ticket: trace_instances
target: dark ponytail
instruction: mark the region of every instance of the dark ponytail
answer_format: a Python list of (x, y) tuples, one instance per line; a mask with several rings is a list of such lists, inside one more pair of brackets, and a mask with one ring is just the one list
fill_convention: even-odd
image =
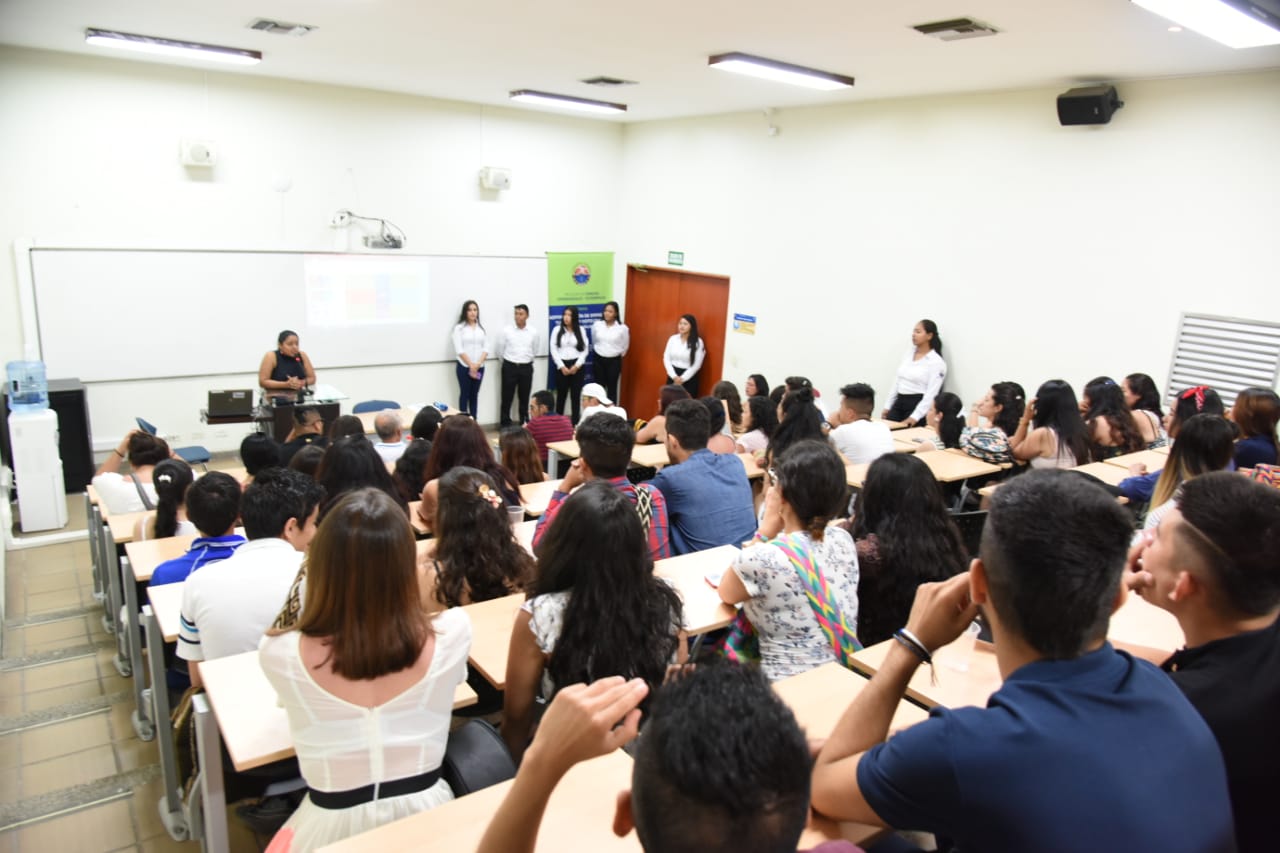
[(154, 538), (169, 538), (176, 534), (178, 509), (184, 502), (186, 493), (194, 479), (191, 468), (184, 461), (177, 459), (165, 459), (156, 464), (153, 470), (152, 477), (157, 497)]
[(936, 352), (939, 356), (943, 356), (943, 344), (940, 337), (936, 323), (928, 319), (921, 319), (920, 324), (924, 331), (931, 335), (930, 342), (931, 349)]

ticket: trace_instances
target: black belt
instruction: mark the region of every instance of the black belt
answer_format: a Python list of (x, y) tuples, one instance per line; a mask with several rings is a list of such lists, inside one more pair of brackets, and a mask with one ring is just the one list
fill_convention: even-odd
[(382, 799), (405, 795), (425, 790), (436, 784), (441, 778), (440, 769), (411, 777), (373, 784), (350, 790), (333, 792), (319, 791), (313, 788), (308, 788), (308, 795), (312, 803), (319, 807), (332, 810), (345, 809)]

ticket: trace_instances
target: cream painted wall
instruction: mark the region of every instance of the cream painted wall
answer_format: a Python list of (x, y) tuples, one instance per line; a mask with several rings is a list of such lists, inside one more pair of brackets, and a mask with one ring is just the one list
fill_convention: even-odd
[[(409, 252), (536, 256), (550, 250), (613, 249), (623, 132), (616, 124), (358, 90), (138, 63), (5, 48), (0, 49), (0, 181), (7, 202), (0, 206), (0, 241), (8, 255), (15, 238), (30, 237), (43, 246), (333, 250), (342, 236), (327, 226), (340, 207), (390, 219), (406, 231)], [(210, 429), (197, 420), (207, 389), (256, 385), (256, 362), (242, 374), (144, 383), (99, 383), (89, 388), (95, 442), (105, 450), (142, 414), (183, 443), (199, 442), (215, 450), (238, 446), (242, 427)], [(408, 402), (457, 399), (452, 363), (328, 371), (322, 378), (358, 399), (378, 397)], [(24, 356), (13, 261), (0, 265), (0, 360)], [(199, 305), (218, 294), (184, 293), (177, 281), (172, 291), (155, 297), (172, 300), (174, 322), (191, 325), (192, 346), (216, 346), (217, 337), (236, 331), (200, 328)], [(211, 175), (188, 170), (178, 163), (179, 140), (187, 136), (215, 141), (219, 160)], [(513, 169), (513, 188), (500, 196), (480, 190), (476, 173), (486, 164)], [(104, 346), (116, 335), (147, 333), (128, 324), (128, 305), (103, 320)], [(481, 420), (497, 419), (497, 368), (490, 368), (480, 399)], [(487, 327), (509, 322), (509, 306), (482, 306)], [(277, 174), (291, 178), (292, 188), (283, 194), (272, 189)], [(180, 363), (181, 351), (156, 355)]]
[(1274, 73), (1128, 83), (1119, 87), (1126, 105), (1105, 128), (1063, 128), (1056, 122), (1054, 90), (891, 101), (779, 112), (773, 119), (782, 132), (769, 138), (762, 115), (748, 114), (633, 125), (627, 127), (619, 259), (662, 266), (668, 250), (683, 250), (687, 269), (731, 275), (731, 311), (758, 315), (757, 335), (728, 334), (724, 374), (741, 385), (749, 373), (762, 372), (775, 384), (788, 374), (805, 373), (835, 401), (842, 383), (870, 381), (883, 404), (915, 321), (928, 316), (939, 324), (952, 374), (947, 386), (972, 403), (993, 381), (1016, 379), (1032, 394), (1040, 381), (1061, 376), (1079, 387), (1095, 375), (1146, 371), (1163, 384), (1181, 311), (1280, 320), (1280, 73)]

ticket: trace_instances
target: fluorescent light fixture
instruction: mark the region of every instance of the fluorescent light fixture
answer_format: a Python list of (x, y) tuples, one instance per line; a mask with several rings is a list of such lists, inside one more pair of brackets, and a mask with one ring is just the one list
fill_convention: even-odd
[(88, 27), (85, 32), (85, 41), (89, 44), (165, 56), (242, 65), (254, 65), (261, 61), (262, 53), (257, 51), (125, 33)]
[(1262, 18), (1256, 17), (1233, 4), (1218, 0), (1133, 0), (1137, 5), (1186, 28), (1197, 32), (1222, 44), (1236, 49), (1280, 44), (1280, 30)]
[(712, 67), (759, 78), (818, 90), (829, 91), (853, 87), (855, 81), (853, 77), (827, 72), (738, 52), (732, 52), (708, 57), (708, 64)]
[(514, 101), (591, 113), (612, 115), (626, 112), (628, 108), (625, 104), (589, 99), (525, 89), (511, 91), (508, 96)]

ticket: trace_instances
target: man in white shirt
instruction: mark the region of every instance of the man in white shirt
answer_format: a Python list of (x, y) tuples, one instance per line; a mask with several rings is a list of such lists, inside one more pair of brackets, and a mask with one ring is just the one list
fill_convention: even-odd
[(594, 382), (584, 385), (581, 394), (583, 409), (579, 423), (593, 415), (601, 413), (607, 413), (616, 415), (624, 421), (628, 420), (626, 410), (619, 406), (615, 406), (602, 385)]
[(270, 468), (261, 472), (244, 492), (240, 516), (249, 540), (230, 557), (191, 574), (183, 583), (180, 626), (176, 654), (189, 662), (192, 685), (201, 685), (198, 663), (256, 649), (261, 638), (283, 607), (315, 529), (319, 506), (325, 491), (309, 477), (290, 469)]
[(386, 411), (376, 414), (374, 421), (374, 429), (378, 439), (373, 446), (378, 455), (388, 464), (396, 462), (404, 452), (406, 446), (403, 440), (402, 425), (398, 414), (393, 411)]
[(854, 383), (841, 388), (842, 399), (840, 407), (827, 421), (832, 428), (828, 439), (851, 464), (869, 463), (882, 455), (895, 452), (889, 427), (882, 422), (871, 421), (871, 415), (874, 410), (875, 392), (867, 383)]
[[(506, 326), (499, 340), (497, 354), (501, 361), (501, 382), (500, 427), (523, 424), (528, 419), (528, 405), (533, 375), (533, 364), (538, 348), (538, 333), (527, 325), (529, 310), (527, 305), (519, 304), (514, 307), (514, 324)], [(510, 408), (517, 391), (519, 395), (519, 419), (514, 421), (510, 416)]]

